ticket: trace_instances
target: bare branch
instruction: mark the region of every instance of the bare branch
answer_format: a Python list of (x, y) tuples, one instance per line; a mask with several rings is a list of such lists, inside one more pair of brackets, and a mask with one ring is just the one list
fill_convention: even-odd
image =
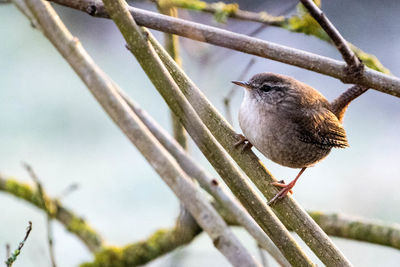
[[(359, 79), (348, 74), (347, 63), (297, 49), (292, 48), (266, 41), (209, 26), (180, 19), (166, 16), (152, 12), (143, 10), (137, 8), (129, 7), (129, 10), (139, 25), (153, 29), (178, 35), (195, 40), (212, 44), (254, 55), (285, 63), (333, 77), (337, 78), (345, 83), (354, 83), (386, 93), (400, 98), (400, 80), (398, 77), (390, 76), (368, 68), (365, 69)], [(108, 15), (100, 1), (96, 0), (81, 0), (77, 1), (67, 0), (50, 0), (53, 2), (83, 11), (93, 16), (108, 18)]]
[(311, 0), (299, 0), (308, 10), (315, 20), (316, 20), (329, 36), (342, 56), (344, 60), (347, 64), (349, 68), (350, 75), (356, 72), (355, 76), (360, 77), (363, 70), (364, 65), (362, 63), (351, 49), (347, 42), (340, 33), (330, 21), (327, 17), (317, 5)]
[(326, 214), (316, 211), (314, 211), (309, 213), (314, 219), (324, 230), (328, 234), (334, 236), (378, 244), (398, 249), (400, 249), (400, 224), (389, 224), (374, 220), (369, 220), (338, 214)]

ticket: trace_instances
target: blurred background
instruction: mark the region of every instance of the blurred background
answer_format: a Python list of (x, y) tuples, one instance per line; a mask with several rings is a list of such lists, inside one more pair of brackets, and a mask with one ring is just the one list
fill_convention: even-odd
[[(70, 67), (39, 31), (35, 30), (13, 5), (0, 5), (0, 33), (3, 37), (0, 46), (0, 172), (26, 182), (32, 181), (21, 166), (22, 160), (30, 163), (38, 174), (48, 195), (57, 197), (71, 184), (78, 183), (79, 189), (61, 199), (64, 204), (83, 217), (101, 234), (108, 244), (123, 245), (145, 238), (158, 229), (172, 226), (179, 211), (177, 199), (127, 139), (106, 115)], [(392, 222), (400, 222), (399, 168), (400, 148), (400, 103), (398, 98), (371, 90), (350, 105), (344, 123), (351, 147), (344, 150), (334, 150), (327, 159), (306, 171), (295, 188), (295, 197), (306, 209), (340, 213)], [(171, 129), (168, 109), (136, 61), (125, 48), (123, 40), (112, 21), (90, 17), (83, 13), (54, 5), (64, 22), (100, 66), (107, 73), (163, 126)], [(323, 1), (323, 9), (347, 40), (377, 57), (395, 76), (400, 76), (400, 15), (400, 4), (397, 0), (369, 1), (338, 1)], [(223, 99), (232, 87), (230, 81), (238, 78), (253, 56), (185, 39), (180, 40), (184, 69), (224, 115)], [(50, 266), (46, 238), (46, 216), (31, 205), (0, 192), (0, 208), (3, 212), (0, 222), (0, 259), (5, 259), (5, 244), (10, 243), (12, 248), (16, 247), (23, 236), (28, 220), (33, 222), (33, 231), (15, 266)], [(146, 266), (229, 266), (228, 262), (215, 250), (208, 237), (202, 234), (189, 245), (151, 263)], [(258, 72), (269, 71), (292, 76), (318, 89), (331, 101), (348, 87), (336, 79), (262, 58), (256, 58), (256, 62), (249, 71), (247, 78)], [(335, 238), (335, 242), (355, 266), (399, 266), (400, 252), (390, 248)], [(341, 58), (335, 48), (313, 37), (292, 33), (280, 28), (266, 27), (256, 36), (262, 39), (297, 48), (337, 59)], [(70, 267), (92, 259), (91, 255), (75, 236), (68, 234), (62, 226), (54, 222), (55, 253), (59, 267)], [(211, 15), (179, 10), (180, 17), (193, 20), (247, 34), (258, 28), (260, 24), (228, 19), (228, 24), (217, 24)], [(241, 9), (287, 15), (295, 11), (296, 1), (244, 1), (239, 1)], [(259, 155), (276, 178), (291, 180), (299, 171), (277, 165)], [(231, 104), (234, 127), (238, 130), (237, 115), (243, 92), (239, 89), (234, 96)], [(241, 229), (234, 230), (253, 253), (257, 253), (255, 242)], [(191, 142), (190, 153), (209, 170), (214, 171)], [(135, 6), (156, 11), (154, 4), (147, 2), (130, 2)], [(157, 37), (162, 41), (162, 34), (155, 32)]]

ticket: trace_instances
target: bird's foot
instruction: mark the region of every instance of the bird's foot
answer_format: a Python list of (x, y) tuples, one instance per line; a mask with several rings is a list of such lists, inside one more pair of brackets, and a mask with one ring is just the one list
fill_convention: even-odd
[(237, 134), (235, 137), (239, 140), (234, 144), (235, 149), (236, 148), (243, 144), (242, 149), (241, 147), (241, 152), (245, 151), (247, 149), (251, 149), (253, 145), (249, 142), (247, 138), (241, 134)]
[(280, 181), (271, 183), (271, 185), (272, 185), (283, 188), (266, 204), (271, 205), (277, 201), (284, 198), (288, 193), (293, 194), (292, 188), (294, 187), (295, 183), (294, 181), (286, 185), (283, 180)]
[(278, 200), (282, 199), (289, 193), (293, 194), (292, 189), (296, 183), (299, 178), (306, 169), (308, 167), (303, 167), (297, 175), (295, 179), (288, 184), (286, 185), (283, 180), (278, 182), (275, 182), (271, 183), (272, 185), (277, 186), (283, 188), (266, 204), (270, 205), (277, 201)]

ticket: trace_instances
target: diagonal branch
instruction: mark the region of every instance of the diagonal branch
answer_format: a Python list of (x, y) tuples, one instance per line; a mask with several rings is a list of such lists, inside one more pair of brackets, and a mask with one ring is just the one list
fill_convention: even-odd
[[(133, 16), (138, 24), (149, 28), (182, 36), (191, 39), (216, 45), (254, 55), (266, 58), (302, 68), (316, 72), (336, 78), (346, 83), (354, 83), (370, 88), (398, 97), (400, 97), (400, 80), (398, 77), (390, 76), (366, 67), (360, 78), (349, 75), (346, 62), (336, 60), (326, 57), (251, 37), (248, 36), (185, 20), (166, 16), (152, 12), (143, 10), (137, 8), (129, 7), (129, 11)], [(50, 0), (53, 2), (83, 11), (93, 16), (108, 18), (108, 15), (100, 1), (96, 0), (80, 0), (76, 1), (68, 0)]]
[(318, 6), (311, 0), (299, 0), (308, 10), (312, 16), (320, 25), (325, 31), (331, 39), (349, 67), (349, 72), (360, 72), (356, 75), (360, 76), (363, 69), (363, 65), (362, 63), (351, 49), (347, 42), (344, 38)]

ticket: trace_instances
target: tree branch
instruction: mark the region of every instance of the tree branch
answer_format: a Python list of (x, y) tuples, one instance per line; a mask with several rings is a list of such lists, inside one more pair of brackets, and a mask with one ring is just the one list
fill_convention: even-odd
[(329, 235), (372, 243), (386, 246), (398, 249), (400, 249), (400, 225), (383, 223), (378, 221), (369, 221), (365, 219), (357, 218), (339, 214), (326, 214), (316, 211), (309, 212), (312, 217), (324, 230)]
[[(44, 33), (66, 59), (109, 115), (129, 139), (138, 149), (191, 213), (198, 223), (209, 235), (214, 242), (215, 247), (234, 264), (245, 266), (259, 266), (236, 238), (202, 193), (182, 170), (171, 156), (158, 142), (145, 127), (117, 93), (114, 88), (114, 83), (97, 67), (76, 38), (71, 35), (49, 4), (40, 0), (26, 0), (30, 9), (41, 25)], [(135, 28), (134, 21), (126, 15), (122, 1), (117, 2), (109, 1), (111, 12), (119, 25), (133, 34), (131, 41), (135, 41), (136, 48), (143, 52), (143, 56), (151, 56), (146, 53), (146, 44), (140, 39), (144, 37)], [(161, 74), (160, 80), (164, 78)]]
[[(195, 40), (212, 44), (273, 60), (306, 69), (336, 78), (346, 83), (354, 83), (386, 93), (400, 98), (400, 79), (396, 77), (387, 75), (371, 69), (366, 68), (359, 79), (348, 74), (347, 65), (345, 62), (336, 60), (304, 51), (292, 48), (240, 34), (197, 23), (170, 17), (136, 8), (129, 7), (129, 11), (133, 16), (138, 24), (153, 29), (178, 35)], [(83, 11), (93, 16), (108, 18), (108, 15), (100, 1), (96, 0), (50, 0), (53, 2), (76, 9)]]
[(94, 231), (84, 220), (76, 215), (71, 211), (65, 208), (58, 200), (49, 198), (44, 192), (43, 194), (43, 198), (47, 204), (47, 207), (52, 207), (50, 210), (46, 209), (40, 196), (38, 191), (32, 189), (29, 185), (21, 183), (13, 179), (8, 179), (1, 175), (0, 176), (0, 191), (3, 191), (13, 195), (18, 198), (26, 201), (44, 211), (53, 218), (57, 219), (60, 223), (64, 225), (67, 230), (77, 236), (86, 246), (92, 253), (98, 251), (102, 248), (103, 244), (102, 240), (99, 234)]
[(347, 42), (344, 38), (340, 33), (325, 15), (313, 1), (314, 0), (299, 0), (308, 10), (312, 16), (320, 25), (328, 35), (331, 39), (347, 64), (350, 72), (357, 72), (356, 76), (360, 77), (364, 66), (351, 49)]
[(130, 244), (121, 248), (113, 247), (108, 247), (98, 253), (95, 254), (95, 258), (93, 262), (81, 264), (81, 267), (116, 267), (114, 266), (125, 267), (140, 266), (149, 262), (165, 254), (174, 250), (179, 247), (189, 243), (202, 231), (198, 224), (193, 220), (191, 224), (186, 220), (182, 220), (172, 228), (168, 229), (162, 229), (158, 230), (145, 240)]
[[(270, 183), (277, 181), (251, 150), (242, 151), (233, 147), (237, 141), (236, 134), (232, 128), (211, 104), (204, 95), (179, 67), (175, 63), (158, 43), (150, 34), (150, 40), (155, 48), (161, 59), (179, 86), (185, 96), (207, 127), (218, 141), (243, 170), (268, 200), (276, 195), (279, 190)], [(279, 215), (283, 223), (295, 231), (326, 265), (350, 266), (349, 262), (328, 237), (299, 205), (294, 201), (292, 197), (287, 197), (275, 204), (273, 208)], [(250, 213), (249, 207), (244, 205)]]

